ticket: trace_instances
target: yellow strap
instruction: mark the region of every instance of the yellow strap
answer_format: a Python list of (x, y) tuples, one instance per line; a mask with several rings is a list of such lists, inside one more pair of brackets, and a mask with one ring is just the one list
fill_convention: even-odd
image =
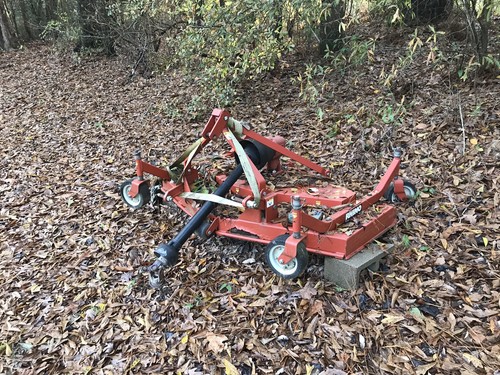
[(174, 169), (182, 164), (182, 163), (192, 152), (198, 148), (205, 138), (201, 137), (187, 148), (182, 155), (178, 157), (170, 166), (170, 168)]
[(231, 117), (228, 121), (228, 127), (233, 130), (233, 131), (236, 136), (236, 137), (241, 138), (243, 137), (243, 128), (249, 130), (251, 129), (250, 125), (246, 124), (235, 119)]
[[(186, 170), (187, 166), (189, 166), (192, 160), (199, 150), (199, 148), (204, 140), (205, 138), (201, 137), (187, 148), (182, 155), (171, 164), (167, 169), (172, 179), (178, 183), (183, 176)], [(175, 170), (179, 168), (187, 158), (187, 162), (182, 171), (179, 175), (176, 175)]]
[(260, 202), (260, 195), (258, 183), (256, 178), (253, 172), (252, 165), (248, 156), (239, 142), (230, 129), (226, 129), (223, 133), (228, 140), (232, 143), (239, 158), (239, 161), (242, 167), (253, 194), (255, 205), (258, 206)]

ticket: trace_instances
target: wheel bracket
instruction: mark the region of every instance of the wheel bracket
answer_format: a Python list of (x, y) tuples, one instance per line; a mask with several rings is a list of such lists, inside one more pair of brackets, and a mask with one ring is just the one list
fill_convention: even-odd
[(297, 238), (293, 236), (289, 236), (286, 241), (284, 251), (279, 255), (278, 260), (281, 264), (285, 265), (287, 264), (297, 256), (297, 248), (300, 242), (302, 242), (305, 238), (306, 237), (303, 235)]
[(406, 201), (408, 200), (408, 196), (407, 198), (404, 187), (404, 180), (402, 179), (398, 179), (394, 180), (394, 192), (401, 202), (402, 201)]
[(128, 194), (131, 198), (135, 198), (139, 193), (140, 189), (140, 186), (145, 183), (147, 183), (147, 181), (145, 180), (134, 179), (131, 183), (131, 187), (128, 193)]

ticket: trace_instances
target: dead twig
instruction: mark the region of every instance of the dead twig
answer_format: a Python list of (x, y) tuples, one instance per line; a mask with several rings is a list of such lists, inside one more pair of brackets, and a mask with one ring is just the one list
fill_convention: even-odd
[(458, 104), (460, 116), (462, 133), (462, 144), (463, 148), (462, 151), (462, 155), (464, 155), (465, 154), (466, 142), (465, 128), (464, 124), (464, 120), (461, 102), (460, 96), (461, 95), (457, 94), (458, 98)]

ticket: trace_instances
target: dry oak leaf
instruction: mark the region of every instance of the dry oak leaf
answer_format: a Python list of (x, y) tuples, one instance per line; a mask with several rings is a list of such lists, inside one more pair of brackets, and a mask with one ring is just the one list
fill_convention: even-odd
[(467, 353), (463, 353), (462, 355), (467, 362), (471, 363), (477, 368), (483, 368), (483, 365), (480, 359), (479, 359), (473, 355)]
[(312, 284), (308, 282), (303, 288), (299, 290), (300, 296), (304, 299), (310, 299), (318, 293), (316, 289), (310, 285)]
[(260, 298), (250, 304), (249, 307), (262, 307), (268, 305), (270, 300), (267, 298)]
[(223, 335), (219, 335), (209, 332), (206, 337), (206, 341), (208, 342), (208, 349), (212, 351), (217, 354), (224, 350), (224, 341), (228, 340), (227, 336)]

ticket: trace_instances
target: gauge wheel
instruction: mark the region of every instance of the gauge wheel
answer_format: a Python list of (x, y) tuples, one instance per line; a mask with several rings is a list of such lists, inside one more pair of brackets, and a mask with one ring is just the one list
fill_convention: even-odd
[(278, 259), (285, 249), (285, 243), (290, 234), (285, 234), (277, 237), (268, 244), (265, 255), (267, 264), (270, 266), (273, 272), (285, 279), (293, 279), (298, 277), (306, 270), (308, 263), (309, 255), (303, 242), (300, 242), (297, 247), (297, 252), (296, 257), (291, 260), (286, 264), (281, 264)]
[[(406, 180), (403, 181), (404, 185), (404, 191), (407, 198), (411, 201), (416, 199), (417, 190), (415, 186), (410, 182)], [(400, 201), (399, 197), (395, 194), (394, 189), (394, 183), (391, 183), (388, 189), (384, 195), (385, 199), (392, 203), (396, 203)]]
[(126, 204), (134, 209), (137, 209), (141, 207), (145, 204), (149, 202), (150, 198), (150, 192), (148, 184), (144, 183), (140, 185), (138, 194), (133, 198), (129, 195), (134, 179), (129, 179), (123, 183), (120, 187), (120, 192), (122, 199)]

